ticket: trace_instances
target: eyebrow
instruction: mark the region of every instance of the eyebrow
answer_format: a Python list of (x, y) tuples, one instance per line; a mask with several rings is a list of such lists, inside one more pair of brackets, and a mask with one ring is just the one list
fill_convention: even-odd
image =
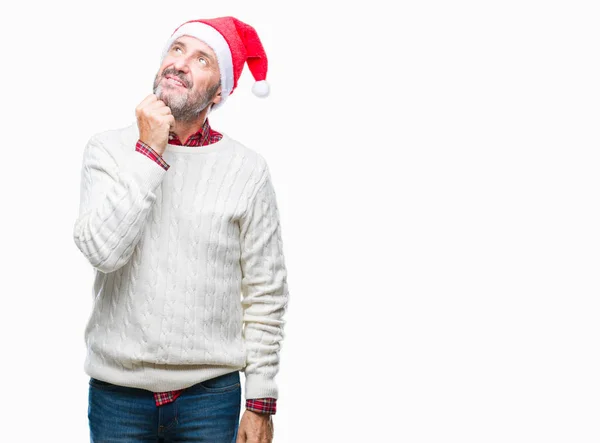
[[(215, 62), (212, 56), (206, 52), (205, 52), (201, 50), (195, 50), (194, 54), (199, 54), (203, 56), (209, 60), (213, 65)], [(180, 45), (181, 46), (185, 49), (187, 49), (187, 47), (184, 43), (179, 40), (176, 40), (171, 46), (171, 48), (176, 45)]]

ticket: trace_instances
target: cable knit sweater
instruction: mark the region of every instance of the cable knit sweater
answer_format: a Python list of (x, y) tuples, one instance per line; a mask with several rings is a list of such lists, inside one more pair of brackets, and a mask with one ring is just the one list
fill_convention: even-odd
[(74, 242), (96, 271), (92, 290), (93, 308), (85, 330), (87, 353), (84, 369), (89, 376), (116, 384), (159, 392), (185, 388), (202, 381), (236, 370), (245, 371), (245, 398), (279, 397), (275, 377), (279, 369), (279, 357), (288, 299), (287, 278), (276, 197), (266, 161), (261, 155), (223, 134), (221, 141), (202, 147), (168, 145), (162, 157), (171, 165), (168, 171), (136, 152), (137, 124), (97, 134), (90, 139), (83, 154), (79, 215), (74, 226)]

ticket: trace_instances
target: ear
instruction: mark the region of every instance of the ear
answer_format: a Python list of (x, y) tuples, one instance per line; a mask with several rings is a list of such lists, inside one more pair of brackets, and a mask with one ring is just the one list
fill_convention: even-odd
[(221, 95), (222, 87), (223, 86), (219, 86), (219, 87), (213, 98), (212, 102), (213, 104), (217, 104), (221, 102), (222, 98), (222, 93)]

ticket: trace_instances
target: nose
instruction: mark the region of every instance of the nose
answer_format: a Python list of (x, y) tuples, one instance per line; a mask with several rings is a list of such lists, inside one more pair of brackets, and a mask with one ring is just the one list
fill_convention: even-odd
[(187, 58), (183, 57), (180, 57), (174, 60), (173, 67), (176, 68), (176, 69), (186, 73), (188, 72), (188, 62)]

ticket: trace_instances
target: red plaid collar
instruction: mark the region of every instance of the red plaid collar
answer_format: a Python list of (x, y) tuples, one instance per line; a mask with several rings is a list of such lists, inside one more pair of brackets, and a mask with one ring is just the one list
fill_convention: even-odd
[(182, 144), (181, 141), (175, 133), (171, 132), (169, 134), (169, 144), (175, 145), (196, 146), (204, 146), (213, 143), (217, 141), (221, 138), (221, 134), (213, 130), (210, 126), (208, 118), (206, 118), (202, 126), (198, 131), (193, 134), (189, 136), (185, 143)]

